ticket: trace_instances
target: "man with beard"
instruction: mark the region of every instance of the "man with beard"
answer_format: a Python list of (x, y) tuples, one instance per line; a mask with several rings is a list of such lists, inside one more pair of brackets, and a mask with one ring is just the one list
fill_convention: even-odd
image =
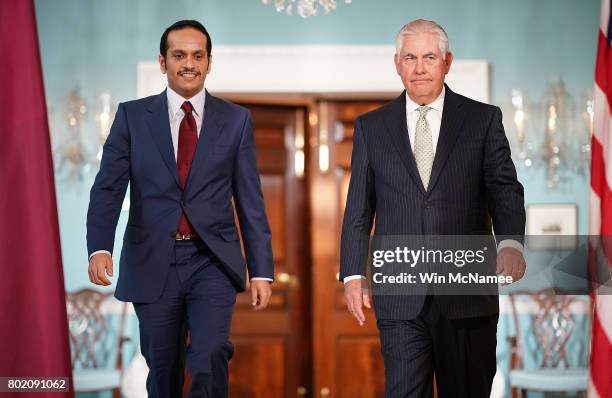
[[(120, 268), (115, 296), (120, 300), (133, 302), (139, 322), (141, 350), (149, 367), (147, 387), (149, 397), (181, 397), (184, 356), (191, 375), (191, 397), (226, 397), (228, 389), (228, 363), (233, 353), (233, 346), (229, 340), (230, 324), (237, 293), (246, 289), (246, 269), (234, 220), (233, 199), (240, 224), (251, 285), (253, 310), (263, 310), (269, 303), (273, 273), (270, 231), (265, 211), (256, 161), (251, 117), (248, 110), (210, 95), (203, 86), (211, 65), (211, 39), (206, 29), (198, 21), (182, 20), (167, 28), (161, 37), (159, 62), (162, 73), (167, 74), (168, 88), (161, 94), (120, 104), (104, 149), (100, 170), (92, 187), (87, 220), (87, 234), (90, 280), (97, 285), (111, 285), (108, 277), (113, 275), (112, 252), (116, 226), (128, 183), (130, 183), (130, 210), (120, 260)], [(185, 353), (185, 329), (190, 332), (190, 345)]]

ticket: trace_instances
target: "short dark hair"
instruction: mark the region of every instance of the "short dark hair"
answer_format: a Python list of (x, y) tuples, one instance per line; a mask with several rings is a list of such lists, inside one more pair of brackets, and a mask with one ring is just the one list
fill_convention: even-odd
[(164, 32), (161, 37), (160, 44), (160, 54), (165, 58), (168, 49), (168, 45), (167, 40), (168, 35), (171, 31), (178, 30), (186, 28), (193, 28), (203, 33), (206, 37), (207, 41), (206, 47), (208, 58), (211, 55), (212, 45), (210, 36), (205, 27), (199, 22), (195, 20), (181, 20), (176, 22), (167, 28)]

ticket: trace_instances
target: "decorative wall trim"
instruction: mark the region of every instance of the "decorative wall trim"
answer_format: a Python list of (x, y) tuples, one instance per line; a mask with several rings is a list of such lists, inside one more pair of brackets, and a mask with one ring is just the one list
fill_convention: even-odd
[[(291, 46), (214, 46), (213, 52), (211, 72), (206, 81), (206, 88), (213, 92), (240, 93), (398, 93), (403, 89), (401, 81), (395, 70), (393, 59), (395, 50), (393, 46), (361, 45), (295, 45)], [(446, 81), (453, 90), (476, 100), (488, 102), (490, 92), (488, 63), (483, 60), (455, 60)], [(157, 61), (141, 61), (137, 67), (137, 94), (139, 98), (161, 92), (166, 87), (166, 78), (161, 73)]]
[[(120, 315), (123, 303), (113, 298), (103, 304), (101, 310), (103, 314), (114, 315)], [(520, 300), (516, 302), (517, 312), (520, 315), (534, 315), (538, 309), (537, 304), (531, 301), (524, 301)], [(569, 310), (574, 314), (587, 314), (590, 310), (590, 301), (586, 298), (577, 300), (570, 305)], [(500, 296), (500, 315), (511, 314), (511, 305), (508, 296)], [(127, 314), (135, 315), (133, 307), (131, 303), (128, 303)]]

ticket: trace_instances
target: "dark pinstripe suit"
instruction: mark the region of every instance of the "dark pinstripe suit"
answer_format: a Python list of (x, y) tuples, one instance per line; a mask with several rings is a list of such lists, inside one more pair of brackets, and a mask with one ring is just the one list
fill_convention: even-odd
[[(443, 234), (466, 235), (489, 235), (493, 226), (496, 234), (511, 237), (522, 242), (525, 225), (523, 187), (518, 181), (503, 127), (501, 111), (497, 107), (477, 102), (455, 93), (446, 87), (440, 132), (428, 190), (422, 184), (410, 146), (407, 125), (405, 92), (389, 104), (359, 117), (356, 121), (353, 141), (352, 172), (342, 230), (341, 247), (340, 278), (359, 274), (364, 275), (363, 261), (375, 215), (375, 231), (377, 235), (436, 235)], [(498, 296), (439, 296), (426, 303), (425, 295), (374, 296), (374, 306), (379, 324), (392, 320), (415, 320), (425, 307), (435, 306), (445, 319), (455, 320), (492, 315), (496, 318), (498, 310)], [(381, 341), (386, 335), (381, 332)]]

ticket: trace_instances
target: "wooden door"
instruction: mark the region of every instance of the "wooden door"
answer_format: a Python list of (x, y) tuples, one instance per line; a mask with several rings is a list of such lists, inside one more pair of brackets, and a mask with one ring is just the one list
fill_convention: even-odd
[(232, 341), (235, 346), (235, 354), (230, 364), (230, 398), (277, 398), (306, 396), (311, 384), (310, 307), (308, 302), (310, 289), (309, 268), (309, 238), (305, 159), (306, 108), (293, 106), (278, 106), (241, 103), (251, 110), (254, 124), (257, 158), (267, 214), (271, 228), (276, 280), (272, 286), (273, 294), (268, 309), (256, 313), (251, 308), (249, 291), (238, 296), (232, 324)]
[(352, 149), (353, 123), (357, 116), (382, 105), (384, 101), (321, 101), (313, 111), (318, 114), (318, 131), (313, 131), (310, 165), (310, 195), (312, 226), (312, 251), (313, 255), (312, 274), (314, 391), (311, 397), (358, 398), (373, 398), (382, 397), (384, 392), (384, 368), (373, 310), (366, 311), (366, 324), (361, 328), (346, 309), (342, 285), (338, 280), (341, 225), (350, 175), (350, 160)]

